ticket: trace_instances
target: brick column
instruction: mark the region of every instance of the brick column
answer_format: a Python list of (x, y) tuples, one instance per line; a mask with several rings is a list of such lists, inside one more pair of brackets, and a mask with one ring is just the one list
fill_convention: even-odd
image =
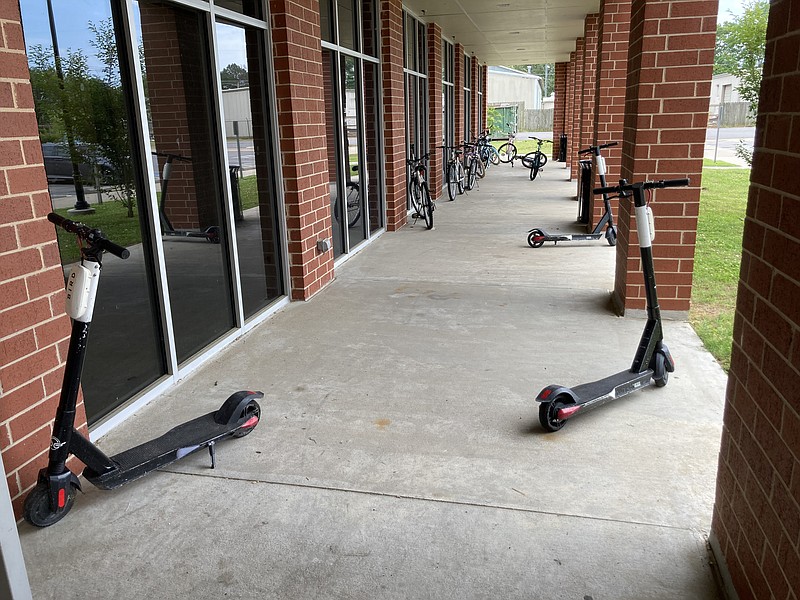
[[(688, 0), (634, 0), (632, 4), (623, 151), (620, 177), (629, 180), (691, 178), (691, 187), (658, 190), (654, 195), (653, 210), (658, 233), (652, 245), (657, 276), (660, 307), (665, 311), (675, 311), (685, 316), (689, 308), (703, 157), (715, 42), (717, 3)], [(614, 300), (620, 312), (645, 309), (646, 304), (638, 250), (636, 228), (632, 221), (632, 204), (629, 200), (620, 202), (617, 252), (618, 256)]]
[(464, 64), (464, 47), (460, 44), (455, 44), (454, 52), (454, 142), (456, 145), (462, 142), (466, 136), (464, 130), (464, 116), (465, 112), (464, 101), (464, 85), (465, 81)]
[[(599, 13), (594, 13), (586, 16), (584, 23), (584, 53), (583, 70), (584, 76), (582, 98), (582, 116), (580, 124), (581, 135), (578, 150), (585, 148), (594, 144), (594, 130), (597, 72), (597, 58), (599, 23)], [(593, 225), (590, 219), (587, 230), (592, 231)], [(594, 183), (594, 167), (592, 173), (592, 180)]]
[[(6, 478), (16, 515), (20, 516), (24, 496), (35, 483), (38, 470), (46, 464), (51, 428), (62, 380), (71, 324), (65, 313), (64, 281), (54, 227), (45, 218), (51, 209), (32, 94), (18, 3), (6, 2), (0, 11), (0, 87), (0, 238), (0, 346), (2, 353), (0, 364), (0, 382), (2, 393), (0, 405), (0, 448), (6, 471)], [(84, 406), (81, 400), (77, 410), (76, 425), (87, 435)]]
[(443, 90), (442, 77), (442, 46), (441, 27), (436, 23), (428, 23), (427, 28), (428, 50), (428, 69), (429, 125), (429, 136), (428, 151), (430, 155), (428, 174), (429, 187), (432, 198), (436, 199), (441, 195), (443, 183), (443, 151), (438, 148), (443, 142), (443, 111), (442, 94)]
[(567, 75), (568, 63), (563, 62), (555, 64), (554, 75), (554, 94), (555, 98), (554, 107), (554, 118), (552, 138), (553, 140), (553, 152), (552, 159), (557, 160), (560, 147), (560, 136), (566, 132), (565, 125), (565, 121), (567, 105), (566, 99), (567, 89)]
[(481, 112), (479, 125), (479, 129), (482, 131), (487, 129), (488, 117), (488, 85), (487, 81), (488, 77), (488, 65), (483, 65), (481, 68), (481, 76), (483, 84), (483, 88)]
[(381, 53), (383, 77), (383, 102), (386, 190), (387, 231), (396, 231), (407, 223), (405, 121), (405, 90), (403, 66), (403, 16), (401, 0), (382, 0), (381, 5)]
[[(620, 145), (604, 150), (609, 182), (616, 182), (619, 178), (621, 164), (623, 131), (624, 122), (628, 52), (628, 44), (630, 29), (630, 0), (601, 0), (599, 32), (595, 118), (594, 122), (594, 139), (600, 144), (617, 141)], [(604, 209), (602, 197), (594, 197), (590, 220), (590, 227), (602, 217)], [(612, 209), (617, 215), (617, 200), (612, 200)]]
[(797, 95), (800, 78), (800, 26), (795, 16), (797, 5), (789, 0), (773, 0), (770, 6), (765, 55), (750, 186), (743, 238), (743, 250), (719, 463), (716, 497), (710, 539), (717, 561), (727, 571), (739, 598), (795, 597), (800, 587), (800, 410), (797, 387), (800, 377), (800, 216), (800, 191), (797, 184), (797, 165), (800, 160), (800, 145), (794, 132), (800, 121), (800, 106)]
[(478, 81), (480, 69), (477, 57), (472, 56), (470, 60), (472, 86), (471, 99), (471, 123), (472, 131), (466, 132), (467, 138), (471, 140), (474, 134), (478, 133), (480, 129), (480, 105), (478, 95)]
[(573, 157), (571, 152), (573, 135), (572, 128), (572, 124), (575, 118), (574, 88), (575, 84), (575, 52), (570, 52), (570, 60), (567, 64), (565, 100), (565, 116), (564, 131), (568, 137), (567, 143), (566, 160), (567, 180), (571, 180), (571, 170), (573, 161)]
[(583, 66), (584, 48), (584, 38), (577, 38), (576, 43), (574, 70), (573, 107), (572, 121), (570, 125), (571, 131), (569, 146), (569, 153), (571, 157), (570, 166), (570, 180), (576, 180), (579, 172), (579, 158), (577, 153), (580, 148), (580, 139), (582, 128), (581, 124), (583, 120), (583, 104), (582, 100), (583, 92), (584, 70)]
[(331, 223), (322, 60), (320, 45), (320, 25), (318, 0), (272, 0), (270, 4), (275, 72), (276, 97), (278, 108), (278, 131), (282, 160), (290, 272), (291, 298), (297, 300), (308, 299), (333, 279), (333, 248), (321, 254), (315, 245), (319, 239), (332, 239)]

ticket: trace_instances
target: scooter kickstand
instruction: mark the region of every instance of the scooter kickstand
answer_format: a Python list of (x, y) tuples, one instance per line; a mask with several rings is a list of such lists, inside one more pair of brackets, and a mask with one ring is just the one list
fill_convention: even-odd
[(216, 464), (216, 453), (215, 442), (213, 441), (208, 444), (208, 448), (211, 460), (211, 468), (215, 470)]

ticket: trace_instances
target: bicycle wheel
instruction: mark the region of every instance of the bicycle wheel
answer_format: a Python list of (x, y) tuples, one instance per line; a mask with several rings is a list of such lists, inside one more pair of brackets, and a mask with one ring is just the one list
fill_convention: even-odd
[(465, 191), (465, 172), (463, 164), (459, 160), (456, 163), (456, 177), (458, 193), (463, 195)]
[(500, 156), (497, 149), (492, 145), (488, 145), (488, 163), (495, 165), (500, 164)]
[(480, 157), (475, 158), (476, 168), (476, 174), (479, 179), (485, 178), (486, 173), (486, 166), (483, 159)]
[(514, 144), (510, 143), (504, 143), (498, 148), (499, 161), (503, 163), (508, 163), (514, 160), (517, 154), (517, 150)]
[(358, 183), (350, 182), (347, 185), (347, 191), (346, 202), (348, 222), (348, 227), (352, 227), (357, 223), (361, 216), (361, 201)]
[(477, 173), (477, 162), (474, 158), (470, 161), (468, 169), (466, 173), (466, 178), (464, 186), (465, 190), (471, 191), (474, 187), (476, 183)]
[(421, 187), (422, 202), (423, 208), (423, 215), (427, 229), (430, 230), (434, 227), (434, 220), (433, 213), (435, 206), (431, 198), (427, 183), (423, 183)]
[(415, 177), (410, 177), (408, 183), (407, 191), (409, 199), (409, 204), (412, 211), (412, 215), (420, 216), (422, 208), (420, 187)]
[(448, 195), (451, 201), (455, 200), (456, 196), (460, 193), (459, 188), (457, 163), (454, 162), (449, 164), (447, 174), (447, 189)]

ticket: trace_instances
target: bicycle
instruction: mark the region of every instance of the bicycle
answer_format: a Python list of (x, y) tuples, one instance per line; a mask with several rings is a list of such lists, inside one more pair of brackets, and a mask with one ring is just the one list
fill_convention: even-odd
[(479, 154), (487, 170), (492, 165), (496, 165), (500, 163), (500, 157), (498, 151), (490, 142), (490, 130), (486, 130), (477, 137), (478, 148)]
[(412, 215), (416, 221), (421, 215), (424, 219), (427, 230), (433, 229), (434, 223), (433, 211), (435, 210), (435, 205), (431, 197), (427, 181), (427, 166), (425, 163), (429, 157), (429, 152), (422, 156), (423, 157), (407, 159), (407, 164), (409, 168), (409, 195), (414, 211)]
[(508, 141), (500, 146), (498, 149), (498, 154), (500, 162), (505, 163), (511, 163), (513, 167), (513, 161), (517, 154), (517, 149), (514, 143), (516, 138), (516, 133), (510, 123), (506, 123), (509, 128), (508, 135)]
[(465, 180), (464, 189), (469, 192), (475, 187), (477, 179), (485, 176), (485, 168), (476, 150), (476, 145), (472, 143), (464, 142), (463, 145), (465, 149), (464, 156)]
[(446, 160), (447, 164), (445, 175), (448, 194), (451, 201), (454, 201), (457, 195), (464, 193), (465, 174), (463, 165), (460, 159), (462, 151), (460, 146), (449, 146), (445, 145), (439, 147), (449, 152)]
[(544, 140), (534, 137), (530, 138), (537, 141), (537, 150), (528, 153), (520, 159), (524, 166), (530, 169), (530, 180), (534, 180), (545, 165), (548, 160), (547, 156), (541, 151), (541, 146), (546, 142), (553, 143), (549, 140)]

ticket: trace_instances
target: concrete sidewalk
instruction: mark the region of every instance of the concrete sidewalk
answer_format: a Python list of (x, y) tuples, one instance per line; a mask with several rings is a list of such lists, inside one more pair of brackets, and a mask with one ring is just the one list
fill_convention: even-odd
[(527, 229), (575, 230), (575, 187), (559, 162), (546, 167), (542, 179), (530, 182), (526, 168), (492, 167), (478, 192), (437, 203), (435, 231), (426, 231), (422, 222), (383, 236), (337, 269), (337, 280), (307, 303), (294, 303), (231, 346), (228, 350), (100, 441), (109, 454), (153, 436), (190, 417), (216, 409), (228, 394), (239, 389), (263, 390), (262, 421), (251, 435), (219, 444), (217, 470), (209, 470), (207, 454), (198, 454), (116, 491), (104, 492), (87, 485), (64, 521), (42, 531), (22, 524), (20, 533), (34, 598), (297, 598), (710, 599), (718, 597), (704, 544), (712, 513), (726, 376), (686, 322), (666, 322), (666, 339), (678, 365), (665, 388), (650, 388), (569, 422), (562, 431), (546, 435), (538, 424), (535, 394), (548, 383), (574, 385), (629, 368), (645, 321), (633, 317), (618, 318), (610, 311), (609, 290), (613, 287), (615, 252), (605, 241), (527, 247)]

